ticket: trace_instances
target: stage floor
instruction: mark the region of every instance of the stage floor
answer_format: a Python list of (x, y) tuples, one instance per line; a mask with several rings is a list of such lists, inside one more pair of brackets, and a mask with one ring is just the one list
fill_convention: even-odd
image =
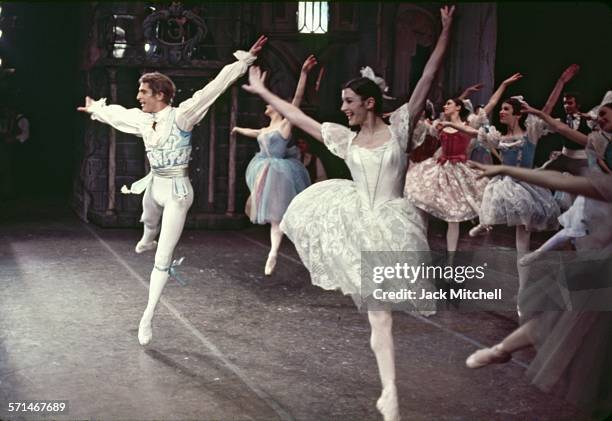
[[(137, 339), (138, 322), (146, 303), (148, 278), (153, 262), (153, 252), (138, 255), (133, 251), (141, 230), (103, 229), (79, 221), (65, 206), (49, 203), (32, 203), (4, 207), (0, 214), (0, 419), (105, 419), (295, 420), (379, 420), (375, 405), (380, 387), (374, 356), (369, 347), (369, 326), (365, 315), (358, 312), (350, 298), (312, 286), (289, 240), (284, 240), (275, 273), (270, 278), (262, 275), (269, 244), (267, 227), (255, 227), (240, 231), (217, 232), (197, 230), (185, 231), (174, 256), (186, 256), (181, 272), (190, 282), (185, 286), (169, 281), (154, 319), (152, 344), (142, 348)], [(547, 395), (529, 384), (523, 374), (532, 353), (522, 352), (510, 363), (473, 371), (465, 367), (465, 358), (481, 345), (491, 345), (517, 327), (514, 313), (441, 311), (430, 318), (394, 312), (397, 382), (403, 420), (545, 420), (580, 419), (585, 416), (555, 396)], [(34, 414), (9, 412), (9, 403), (29, 400), (69, 400), (68, 414), (38, 416)], [(512, 231), (502, 230), (485, 241), (492, 247), (513, 247)], [(444, 228), (435, 224), (429, 232), (432, 248), (444, 249)], [(482, 243), (482, 239), (470, 239), (463, 233), (460, 248)]]

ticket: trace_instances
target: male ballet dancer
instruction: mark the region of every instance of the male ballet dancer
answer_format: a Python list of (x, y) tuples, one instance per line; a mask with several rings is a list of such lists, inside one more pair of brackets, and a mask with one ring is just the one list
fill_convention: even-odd
[[(139, 194), (144, 191), (142, 221), (144, 225), (143, 237), (136, 245), (136, 254), (157, 248), (154, 267), (151, 273), (148, 302), (139, 325), (138, 338), (141, 345), (147, 345), (152, 339), (152, 318), (163, 289), (168, 279), (174, 250), (182, 232), (187, 213), (193, 201), (193, 190), (188, 175), (188, 167), (191, 151), (191, 130), (205, 115), (216, 99), (243, 74), (253, 62), (268, 38), (261, 35), (248, 52), (238, 51), (233, 55), (239, 60), (225, 66), (214, 80), (176, 107), (170, 106), (176, 89), (170, 78), (158, 72), (144, 74), (139, 80), (137, 99), (141, 105), (141, 109), (127, 109), (118, 105), (106, 105), (106, 98), (95, 101), (89, 97), (85, 97), (85, 106), (76, 109), (91, 114), (91, 118), (110, 125), (120, 131), (142, 137), (144, 142), (151, 170), (147, 176), (133, 183), (130, 189), (123, 187), (121, 192)], [(154, 240), (159, 232), (159, 244)]]

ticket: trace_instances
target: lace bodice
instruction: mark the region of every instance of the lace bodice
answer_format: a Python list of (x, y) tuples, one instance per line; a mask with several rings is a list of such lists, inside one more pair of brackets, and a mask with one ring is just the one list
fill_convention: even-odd
[(390, 134), (389, 139), (386, 143), (376, 148), (365, 148), (352, 144), (357, 134), (344, 126), (332, 123), (323, 123), (322, 128), (322, 135), (325, 143), (331, 152), (344, 159), (351, 172), (354, 182), (364, 204), (371, 208), (376, 207), (390, 200), (402, 197), (403, 184), (407, 162), (407, 156), (405, 152), (408, 136), (410, 118), (407, 105), (403, 105), (391, 115), (389, 130)]

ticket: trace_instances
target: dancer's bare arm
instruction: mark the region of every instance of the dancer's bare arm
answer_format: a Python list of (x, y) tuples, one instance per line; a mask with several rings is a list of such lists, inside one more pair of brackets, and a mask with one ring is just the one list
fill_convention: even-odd
[(493, 94), (486, 105), (485, 104), (484, 110), (485, 114), (489, 115), (493, 110), (501, 98), (508, 86), (515, 82), (519, 80), (523, 77), (520, 73), (516, 73), (511, 76), (502, 82), (497, 89)]
[(445, 127), (451, 127), (457, 130), (467, 134), (473, 137), (475, 137), (478, 135), (479, 131), (473, 128), (468, 125), (462, 123), (458, 123), (447, 121), (440, 121), (437, 125), (436, 127), (441, 130)]
[(483, 83), (478, 83), (467, 88), (459, 95), (458, 99), (463, 100), (468, 99), (471, 94), (478, 91), (483, 87)]
[(245, 128), (235, 127), (232, 129), (232, 133), (237, 133), (244, 136), (251, 138), (257, 138), (261, 132), (261, 129), (255, 129)]
[(297, 84), (295, 93), (292, 102), (293, 106), (299, 107), (303, 99), (307, 80), (309, 72), (317, 65), (317, 61), (314, 55), (309, 55), (306, 60), (305, 60), (301, 69), (300, 76)]
[(442, 24), (442, 30), (433, 52), (427, 62), (422, 75), (416, 85), (408, 103), (408, 110), (411, 117), (414, 118), (419, 115), (423, 108), (428, 94), (437, 72), (440, 67), (449, 42), (453, 15), (455, 9), (454, 5), (450, 7), (446, 6), (440, 9)]
[(318, 140), (322, 142), (321, 128), (321, 124), (307, 115), (294, 105), (282, 99), (268, 90), (264, 85), (265, 75), (258, 67), (254, 66), (249, 71), (249, 84), (242, 87), (247, 91), (259, 95), (264, 101), (273, 107), (285, 118), (293, 125), (298, 127), (306, 132)]
[(546, 102), (542, 110), (545, 114), (550, 114), (552, 111), (561, 94), (566, 83), (567, 83), (580, 71), (580, 66), (576, 64), (572, 64), (563, 72), (557, 81)]
[(525, 182), (554, 190), (559, 190), (574, 194), (578, 194), (599, 200), (604, 200), (601, 194), (586, 177), (568, 176), (561, 177), (557, 171), (545, 170), (536, 170), (518, 167), (501, 165), (487, 165), (471, 161), (468, 162), (471, 167), (481, 171), (478, 177), (493, 177), (497, 175), (504, 174)]
[(571, 128), (562, 122), (551, 117), (550, 114), (546, 113), (541, 110), (538, 110), (530, 106), (526, 103), (523, 103), (521, 112), (524, 112), (536, 115), (546, 122), (552, 130), (572, 141), (581, 145), (586, 146), (588, 139), (587, 135)]

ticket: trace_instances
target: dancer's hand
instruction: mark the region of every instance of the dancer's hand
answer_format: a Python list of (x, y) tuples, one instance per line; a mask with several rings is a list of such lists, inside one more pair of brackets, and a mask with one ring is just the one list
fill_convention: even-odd
[(524, 102), (521, 102), (521, 113), (525, 113), (534, 114), (538, 115), (542, 113), (541, 111), (532, 107), (526, 102), (522, 101)]
[(94, 101), (91, 97), (87, 96), (85, 98), (85, 106), (83, 107), (77, 107), (77, 111), (91, 113), (89, 110), (92, 104), (93, 106)]
[(560, 79), (563, 83), (567, 83), (579, 72), (580, 68), (580, 66), (576, 64), (572, 64), (561, 74)]
[(266, 91), (264, 83), (267, 73), (266, 71), (262, 73), (260, 68), (257, 66), (252, 66), (249, 70), (249, 84), (242, 85), (242, 88), (248, 92), (256, 94)]
[(466, 97), (470, 95), (475, 92), (479, 91), (484, 85), (483, 83), (477, 83), (479, 84), (472, 85), (465, 89), (464, 93)]
[(450, 27), (455, 9), (455, 6), (444, 6), (444, 7), (440, 9), (441, 19), (443, 28), (447, 28)]
[(262, 35), (261, 35), (249, 50), (249, 53), (255, 56), (257, 56), (261, 50), (268, 40), (266, 36)]
[(516, 73), (511, 76), (503, 81), (502, 84), (505, 86), (507, 86), (521, 79), (524, 76), (520, 73)]
[(489, 177), (493, 177), (499, 175), (503, 173), (503, 165), (492, 165), (482, 164), (471, 160), (466, 163), (471, 168), (481, 172), (475, 177), (478, 179)]
[(314, 55), (310, 54), (304, 62), (301, 71), (303, 73), (309, 73), (318, 63)]

